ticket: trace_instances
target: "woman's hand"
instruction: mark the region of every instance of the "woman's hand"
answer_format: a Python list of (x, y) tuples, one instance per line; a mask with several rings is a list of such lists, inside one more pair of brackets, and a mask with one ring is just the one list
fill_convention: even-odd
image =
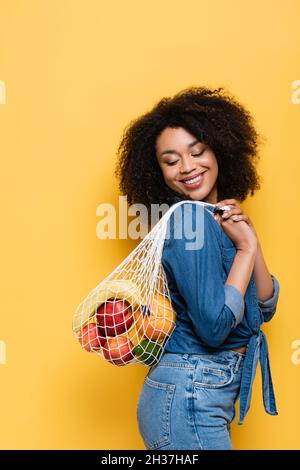
[(223, 215), (216, 214), (215, 218), (226, 234), (233, 242), (237, 249), (257, 248), (258, 244), (258, 240), (256, 232), (250, 218), (244, 213), (235, 199), (225, 199), (217, 203), (216, 207), (222, 208), (224, 206), (230, 206), (230, 210), (226, 210)]
[(249, 216), (244, 213), (243, 212), (241, 208), (235, 199), (224, 199), (226, 200), (219, 201), (215, 206), (221, 208), (225, 205), (231, 207), (231, 209), (224, 212), (223, 216), (221, 216), (222, 220), (228, 220), (228, 218), (237, 222), (243, 220), (248, 223), (248, 224), (253, 231), (257, 238), (257, 235), (253, 224)]

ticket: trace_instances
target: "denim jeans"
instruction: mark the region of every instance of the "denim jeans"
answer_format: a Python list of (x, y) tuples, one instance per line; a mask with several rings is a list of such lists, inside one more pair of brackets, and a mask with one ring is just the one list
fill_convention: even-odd
[(233, 450), (230, 434), (230, 424), (236, 416), (235, 403), (239, 396), (242, 370), (245, 354), (231, 350), (214, 353), (205, 354), (171, 353), (165, 352), (158, 363), (150, 369), (145, 379), (139, 396), (137, 408), (137, 418), (139, 430), (147, 449), (178, 450)]

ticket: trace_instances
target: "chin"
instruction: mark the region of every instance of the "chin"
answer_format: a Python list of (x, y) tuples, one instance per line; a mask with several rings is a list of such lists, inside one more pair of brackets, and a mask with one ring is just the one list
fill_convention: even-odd
[(197, 201), (201, 201), (205, 199), (207, 196), (207, 194), (202, 191), (196, 191), (191, 193), (185, 196), (188, 198)]

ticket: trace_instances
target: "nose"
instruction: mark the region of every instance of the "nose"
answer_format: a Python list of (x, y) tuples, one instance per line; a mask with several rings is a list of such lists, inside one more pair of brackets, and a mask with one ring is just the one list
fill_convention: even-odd
[(195, 161), (194, 159), (187, 156), (183, 156), (181, 160), (180, 171), (182, 173), (190, 173), (196, 168)]

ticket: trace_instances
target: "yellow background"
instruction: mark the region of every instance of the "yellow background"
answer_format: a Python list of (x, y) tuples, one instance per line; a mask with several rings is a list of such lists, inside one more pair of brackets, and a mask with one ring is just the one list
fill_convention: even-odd
[(277, 417), (267, 415), (263, 410), (260, 370), (258, 366), (250, 411), (244, 425), (231, 427), (235, 449), (299, 449), (299, 381), (300, 365), (292, 363), (292, 342), (300, 338), (298, 220), (300, 153), (299, 128), (300, 106), (292, 103), (292, 82), (300, 78), (300, 5), (298, 0), (203, 1), (77, 0), (0, 0), (0, 79), (7, 85), (6, 105), (0, 105), (1, 205), (1, 231), (0, 338), (7, 346), (7, 363), (0, 366), (0, 446), (4, 449), (145, 449), (136, 422), (136, 404), (147, 368), (142, 366), (115, 367), (81, 350), (71, 334), (72, 315), (80, 301), (125, 258), (138, 242), (133, 240), (99, 240), (96, 236), (96, 207), (104, 202), (118, 206), (118, 184), (113, 174), (117, 148), (122, 131), (129, 121), (148, 110), (161, 96), (168, 96), (188, 86), (226, 86), (254, 115), (258, 130), (266, 137), (259, 169), (263, 179), (262, 190), (242, 205), (255, 224), (269, 269), (280, 280), (281, 292), (277, 312), (273, 320), (262, 327), (268, 337), (273, 378), (279, 412)]

